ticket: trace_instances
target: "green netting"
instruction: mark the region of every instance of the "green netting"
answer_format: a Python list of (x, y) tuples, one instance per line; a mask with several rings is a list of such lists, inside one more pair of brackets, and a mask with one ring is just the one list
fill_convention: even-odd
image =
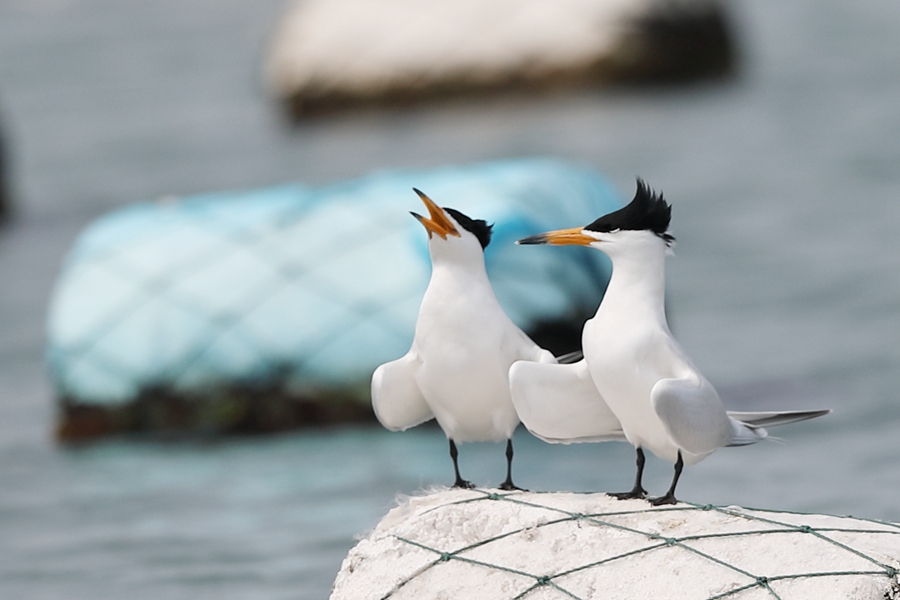
[[(777, 592), (773, 584), (784, 581), (826, 577), (872, 576), (885, 578), (884, 600), (900, 597), (900, 584), (897, 567), (887, 564), (883, 557), (874, 556), (839, 540), (840, 534), (868, 534), (893, 537), (892, 541), (900, 542), (900, 525), (876, 520), (753, 509), (684, 503), (668, 507), (589, 513), (575, 513), (547, 504), (522, 499), (519, 493), (500, 493), (489, 490), (473, 490), (475, 496), (431, 508), (421, 514), (445, 509), (449, 506), (483, 502), (513, 503), (519, 506), (543, 510), (555, 516), (529, 526), (507, 531), (451, 551), (434, 547), (406, 537), (392, 534), (392, 538), (402, 543), (434, 554), (435, 558), (398, 582), (381, 599), (386, 600), (393, 597), (411, 583), (443, 565), (455, 561), (531, 579), (531, 584), (507, 597), (516, 600), (530, 597), (544, 590), (553, 589), (558, 597), (586, 600), (593, 596), (580, 595), (563, 582), (568, 576), (669, 547), (678, 548), (702, 560), (740, 574), (747, 582), (706, 597), (715, 600), (736, 596), (754, 589), (766, 597), (788, 600)], [(636, 548), (559, 571), (549, 575), (469, 557), (475, 549), (486, 547), (530, 530), (552, 527), (566, 522), (577, 522), (582, 525), (611, 529), (643, 538)], [(792, 574), (751, 571), (698, 548), (696, 543), (706, 540), (752, 536), (774, 536), (786, 534), (813, 536), (839, 553), (847, 553), (842, 562), (861, 563), (872, 567), (847, 570), (824, 569)], [(628, 526), (618, 522), (623, 516), (656, 513), (670, 516), (698, 512), (713, 512), (745, 521), (749, 526), (738, 531), (716, 532), (668, 537), (653, 531)], [(870, 523), (872, 527), (815, 526), (794, 522), (798, 520), (812, 521), (826, 519), (852, 520), (856, 523)], [(541, 494), (528, 493), (530, 499)]]

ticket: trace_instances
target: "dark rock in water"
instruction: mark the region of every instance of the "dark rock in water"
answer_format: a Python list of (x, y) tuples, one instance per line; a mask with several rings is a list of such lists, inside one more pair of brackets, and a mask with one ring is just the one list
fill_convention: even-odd
[(738, 61), (735, 38), (729, 16), (723, 6), (717, 3), (709, 2), (692, 7), (671, 4), (658, 7), (635, 19), (620, 40), (618, 46), (609, 56), (598, 62), (596, 68), (613, 82), (643, 84), (679, 84), (724, 77), (734, 73)]
[(584, 323), (594, 315), (596, 305), (593, 311), (576, 312), (563, 319), (539, 321), (525, 331), (533, 341), (543, 348), (551, 352), (554, 356), (558, 357), (582, 350), (581, 349), (581, 342)]
[(120, 405), (91, 405), (69, 398), (61, 398), (57, 439), (66, 442), (76, 442), (118, 434), (147, 434), (157, 438), (173, 438), (263, 434), (336, 424), (376, 422), (371, 406), (338, 391), (316, 395), (301, 395), (275, 383), (265, 384), (230, 385), (201, 393), (197, 391), (186, 393), (165, 387), (147, 388), (133, 401)]

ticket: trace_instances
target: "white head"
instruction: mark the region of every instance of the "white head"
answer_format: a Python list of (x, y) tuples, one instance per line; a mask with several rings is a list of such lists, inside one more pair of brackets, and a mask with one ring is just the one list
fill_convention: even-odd
[(638, 179), (636, 195), (627, 206), (599, 218), (586, 226), (548, 232), (519, 240), (519, 244), (583, 245), (593, 247), (604, 252), (614, 259), (618, 256), (638, 254), (642, 251), (662, 251), (670, 255), (674, 237), (667, 232), (671, 216), (671, 206), (667, 204), (662, 195), (654, 193), (642, 180)]
[(483, 251), (490, 242), (492, 227), (483, 220), (472, 219), (466, 215), (452, 208), (441, 208), (422, 192), (414, 189), (428, 209), (430, 218), (424, 217), (416, 213), (411, 213), (426, 229), (429, 237), (428, 246), (433, 263), (444, 262), (455, 262), (466, 263), (474, 260), (483, 263)]

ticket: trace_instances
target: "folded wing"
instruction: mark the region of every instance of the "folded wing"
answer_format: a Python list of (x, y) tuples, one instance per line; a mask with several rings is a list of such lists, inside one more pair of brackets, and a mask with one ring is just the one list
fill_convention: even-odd
[[(681, 449), (693, 455), (703, 456), (721, 447), (729, 445), (734, 435), (734, 425), (728, 417), (716, 391), (706, 379), (696, 373), (680, 378), (668, 378), (659, 380), (651, 389), (651, 402), (667, 433), (673, 442)], [(753, 435), (752, 430), (742, 431), (741, 435)]]

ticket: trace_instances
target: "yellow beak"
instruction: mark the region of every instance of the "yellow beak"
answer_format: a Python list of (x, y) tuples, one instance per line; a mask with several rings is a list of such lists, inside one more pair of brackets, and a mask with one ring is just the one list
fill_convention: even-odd
[(575, 228), (552, 231), (528, 237), (517, 241), (516, 244), (526, 245), (539, 244), (562, 245), (582, 245), (586, 246), (598, 240), (583, 233), (584, 227), (577, 227)]
[(426, 195), (418, 189), (412, 188), (419, 196), (429, 211), (430, 219), (422, 216), (414, 212), (410, 213), (427, 229), (430, 240), (432, 234), (436, 234), (444, 240), (449, 234), (460, 238), (460, 233), (446, 215), (443, 210)]

